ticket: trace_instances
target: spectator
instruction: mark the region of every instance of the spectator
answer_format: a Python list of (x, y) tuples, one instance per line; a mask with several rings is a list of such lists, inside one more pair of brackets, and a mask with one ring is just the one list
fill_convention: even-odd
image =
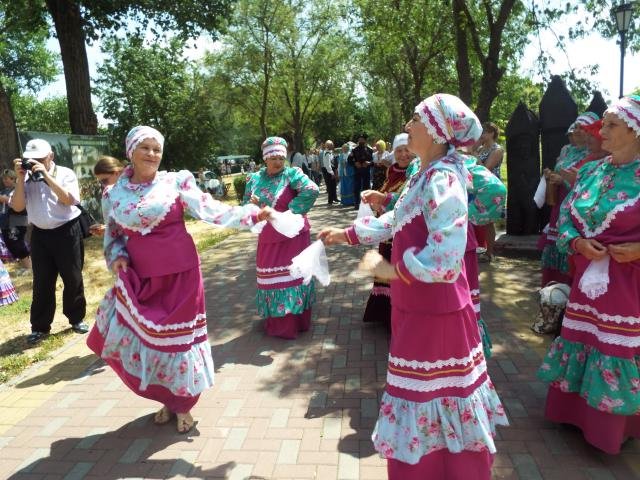
[(33, 275), (33, 295), (30, 312), (31, 332), (27, 339), (28, 344), (36, 344), (49, 334), (56, 309), (55, 288), (58, 275), (63, 279), (63, 313), (68, 319), (74, 332), (83, 334), (88, 332), (88, 327), (84, 320), (86, 309), (82, 271), (84, 263), (84, 247), (82, 231), (78, 219), (81, 212), (76, 206), (80, 201), (79, 186), (76, 176), (72, 170), (54, 163), (54, 154), (49, 143), (42, 139), (32, 139), (26, 144), (22, 159), (13, 160), (18, 180), (9, 204), (16, 212), (27, 211), (28, 219), (33, 226), (31, 241), (31, 252)]
[(21, 268), (15, 273), (19, 275), (29, 274), (32, 268), (30, 254), (30, 250), (25, 239), (28, 226), (28, 220), (26, 211), (16, 212), (9, 206), (10, 195), (14, 191), (16, 182), (16, 175), (14, 170), (6, 169), (3, 173), (2, 180), (4, 188), (0, 197), (0, 201), (2, 204), (3, 216), (1, 229), (2, 237), (7, 249), (13, 258), (18, 259)]
[[(109, 156), (101, 156), (93, 169), (95, 177), (103, 188), (103, 193), (114, 185), (121, 174), (124, 168), (121, 162), (116, 158)], [(105, 224), (95, 224), (90, 226), (90, 231), (93, 236), (104, 236)]]
[(383, 140), (379, 140), (375, 143), (375, 147), (372, 156), (372, 190), (380, 190), (386, 179), (387, 175), (387, 168), (389, 164), (386, 160), (386, 144)]
[(357, 209), (359, 208), (361, 192), (370, 188), (370, 167), (373, 161), (373, 150), (366, 144), (367, 136), (365, 133), (360, 133), (357, 139), (358, 144), (351, 152), (348, 159), (349, 164), (355, 168), (354, 179), (354, 208)]
[(327, 140), (324, 145), (325, 149), (321, 155), (322, 167), (322, 172), (326, 186), (328, 198), (328, 205), (332, 206), (334, 202), (338, 202), (337, 193), (337, 183), (338, 179), (337, 168), (334, 167), (333, 150), (334, 146), (332, 140)]

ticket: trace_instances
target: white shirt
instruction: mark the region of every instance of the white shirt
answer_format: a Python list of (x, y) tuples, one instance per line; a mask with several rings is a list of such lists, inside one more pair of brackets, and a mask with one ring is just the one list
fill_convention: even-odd
[[(42, 229), (54, 229), (79, 216), (81, 212), (77, 207), (64, 205), (58, 201), (58, 197), (44, 181), (40, 182), (29, 180), (30, 175), (25, 175), (25, 203), (29, 222)], [(78, 179), (73, 171), (66, 167), (56, 165), (51, 161), (51, 167), (48, 172), (50, 176), (54, 177), (57, 183), (69, 193), (78, 204), (80, 200)]]
[(332, 153), (330, 151), (326, 151), (323, 153), (322, 160), (322, 165), (330, 174), (333, 170), (332, 166), (331, 161), (333, 157)]

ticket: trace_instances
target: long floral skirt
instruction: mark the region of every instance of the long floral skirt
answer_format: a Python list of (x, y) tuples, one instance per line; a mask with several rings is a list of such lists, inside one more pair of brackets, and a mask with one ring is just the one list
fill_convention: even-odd
[(88, 346), (111, 366), (125, 384), (136, 394), (162, 403), (175, 413), (186, 413), (195, 405), (201, 392), (214, 384), (214, 369), (210, 346), (207, 337), (207, 328), (201, 272), (199, 268), (169, 275), (146, 278), (140, 278), (130, 266), (125, 273), (121, 272), (114, 286), (107, 294), (99, 306), (94, 326), (87, 340)]

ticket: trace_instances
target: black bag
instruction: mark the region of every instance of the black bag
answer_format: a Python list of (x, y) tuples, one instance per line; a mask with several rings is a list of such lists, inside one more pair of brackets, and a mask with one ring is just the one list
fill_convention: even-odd
[(83, 207), (79, 203), (75, 205), (81, 212), (80, 217), (79, 215), (78, 220), (80, 226), (83, 238), (87, 238), (92, 236), (90, 229), (91, 226), (98, 223), (90, 213)]

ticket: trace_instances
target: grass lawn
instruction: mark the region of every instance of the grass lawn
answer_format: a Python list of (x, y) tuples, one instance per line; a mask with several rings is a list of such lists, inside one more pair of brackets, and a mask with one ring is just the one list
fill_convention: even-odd
[[(0, 383), (4, 383), (19, 374), (32, 364), (48, 358), (72, 336), (76, 334), (71, 331), (67, 319), (62, 314), (62, 283), (59, 279), (56, 287), (57, 309), (50, 335), (35, 347), (28, 346), (25, 339), (30, 332), (29, 314), (31, 301), (32, 279), (31, 275), (19, 276), (14, 275), (18, 264), (5, 264), (20, 298), (13, 304), (0, 308)], [(107, 270), (104, 260), (102, 248), (102, 239), (92, 237), (85, 240), (85, 263), (83, 274), (87, 304), (87, 323), (92, 324), (95, 311), (103, 296), (113, 284), (113, 275)], [(217, 244), (235, 231), (228, 229), (216, 229), (196, 220), (187, 220), (187, 229), (194, 239), (199, 253)]]

